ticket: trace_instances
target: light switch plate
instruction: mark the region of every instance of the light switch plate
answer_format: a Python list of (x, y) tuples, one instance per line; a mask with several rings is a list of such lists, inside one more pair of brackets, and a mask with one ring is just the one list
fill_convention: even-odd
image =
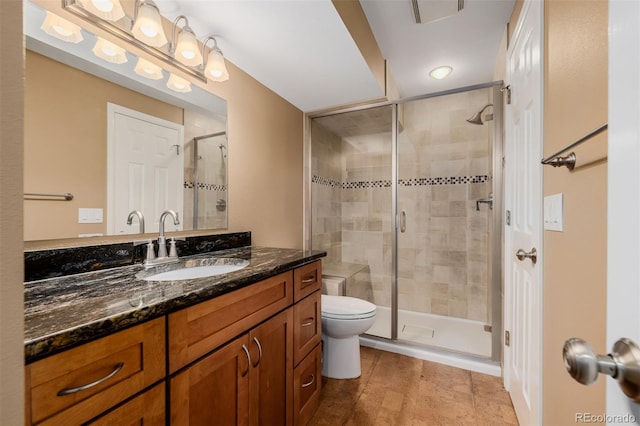
[(560, 193), (544, 197), (544, 229), (546, 230), (563, 232), (563, 194)]
[(103, 223), (103, 208), (78, 208), (78, 223), (84, 224), (89, 223)]

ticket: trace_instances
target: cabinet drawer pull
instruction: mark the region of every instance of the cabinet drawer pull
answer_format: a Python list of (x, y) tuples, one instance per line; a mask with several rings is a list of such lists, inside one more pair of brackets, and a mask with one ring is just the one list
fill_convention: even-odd
[(314, 324), (314, 317), (308, 317), (301, 322), (301, 326), (304, 327), (310, 326)]
[(303, 278), (301, 281), (302, 284), (308, 284), (313, 282), (316, 281), (316, 277), (317, 276), (313, 275), (307, 278)]
[(258, 348), (258, 358), (255, 364), (252, 364), (254, 368), (258, 366), (261, 360), (262, 356), (262, 349), (261, 345), (259, 341), (255, 336), (253, 339)]
[(241, 377), (245, 377), (248, 373), (251, 365), (251, 360), (249, 351), (246, 345), (243, 344), (242, 347), (247, 359), (247, 368), (241, 375)]
[(315, 377), (312, 373), (308, 382), (301, 384), (301, 388), (305, 388), (310, 386), (314, 383), (315, 379)]
[(72, 388), (66, 388), (58, 391), (57, 396), (63, 396), (72, 394), (91, 388), (100, 384), (116, 375), (123, 367), (125, 363), (121, 362), (117, 363), (111, 372), (105, 376), (93, 382), (87, 384)]

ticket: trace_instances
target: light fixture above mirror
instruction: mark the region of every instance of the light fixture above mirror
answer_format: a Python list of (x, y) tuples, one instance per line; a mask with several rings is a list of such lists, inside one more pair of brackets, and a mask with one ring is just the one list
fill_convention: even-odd
[[(170, 46), (169, 52), (173, 54), (175, 59), (188, 66), (202, 66), (203, 55), (201, 54), (195, 34), (188, 24), (188, 19), (183, 15), (179, 15), (174, 21), (172, 31), (171, 45)], [(176, 39), (176, 32), (178, 29), (178, 23), (180, 20), (184, 20), (185, 24), (179, 32)]]
[[(229, 76), (225, 63), (224, 56), (218, 46), (215, 38), (209, 36), (202, 44), (201, 50), (196, 35), (190, 27), (186, 16), (180, 15), (173, 21), (171, 39), (167, 40), (162, 23), (163, 18), (156, 4), (151, 0), (135, 0), (133, 17), (128, 16), (123, 12), (122, 18), (114, 19), (116, 10), (121, 7), (119, 0), (64, 0), (64, 8), (74, 14), (88, 21), (118, 38), (140, 49), (167, 64), (180, 70), (188, 77), (195, 78), (205, 83), (209, 80), (219, 82), (228, 80)], [(214, 40), (214, 45), (207, 54), (206, 46), (209, 40)], [(178, 27), (179, 21), (184, 21), (183, 27)], [(162, 74), (153, 73), (154, 78)], [(110, 15), (106, 14), (108, 10), (114, 13)], [(207, 59), (203, 65), (203, 57)], [(185, 85), (179, 84), (184, 90)], [(190, 84), (188, 80), (181, 78)]]
[(103, 19), (110, 21), (117, 21), (123, 18), (125, 14), (121, 4), (119, 0), (79, 0), (83, 7), (95, 15)]
[(217, 45), (217, 40), (213, 37), (209, 37), (203, 42), (202, 55), (204, 58), (206, 45), (209, 40), (213, 40), (214, 44), (209, 53), (205, 65), (205, 74), (207, 78), (213, 81), (222, 82), (228, 80), (229, 76), (225, 63), (223, 55)]
[(135, 3), (135, 12), (131, 32), (135, 38), (152, 47), (161, 47), (168, 43), (162, 24), (162, 19), (158, 8), (152, 0), (137, 0)]

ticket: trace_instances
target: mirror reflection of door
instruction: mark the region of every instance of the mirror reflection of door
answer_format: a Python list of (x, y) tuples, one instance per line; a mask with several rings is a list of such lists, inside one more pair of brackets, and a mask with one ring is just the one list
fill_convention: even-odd
[[(112, 234), (134, 234), (140, 232), (136, 218), (131, 226), (127, 224), (128, 214), (135, 209), (143, 213), (145, 220), (145, 232), (158, 232), (158, 219), (162, 212), (169, 209), (176, 211), (182, 221), (183, 213), (184, 160), (183, 154), (184, 134), (184, 126), (113, 104), (108, 104), (107, 233)], [(169, 220), (166, 224), (166, 231), (182, 230), (182, 224), (176, 226)]]

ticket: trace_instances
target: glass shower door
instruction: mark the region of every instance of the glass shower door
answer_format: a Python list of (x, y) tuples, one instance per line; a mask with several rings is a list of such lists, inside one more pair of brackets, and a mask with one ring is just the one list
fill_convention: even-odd
[(487, 197), (491, 191), (491, 155), (490, 148), (493, 135), (492, 120), (480, 126), (466, 120), (490, 101), (491, 89), (482, 89), (417, 100), (399, 105), (399, 120), (397, 142), (397, 168), (398, 172), (397, 205), (399, 224), (397, 239), (397, 339), (487, 357), (491, 357), (491, 333), (489, 309), (490, 265), (489, 235), (490, 211), (488, 204), (476, 204), (476, 200)]
[(311, 122), (312, 182), (311, 186), (312, 206), (312, 248), (327, 251), (328, 255), (323, 261), (323, 275), (334, 279), (324, 291), (365, 299), (377, 305), (376, 324), (366, 333), (387, 338), (391, 337), (391, 317), (393, 272), (392, 267), (394, 222), (392, 212), (392, 136), (393, 106), (382, 106), (316, 118)]

